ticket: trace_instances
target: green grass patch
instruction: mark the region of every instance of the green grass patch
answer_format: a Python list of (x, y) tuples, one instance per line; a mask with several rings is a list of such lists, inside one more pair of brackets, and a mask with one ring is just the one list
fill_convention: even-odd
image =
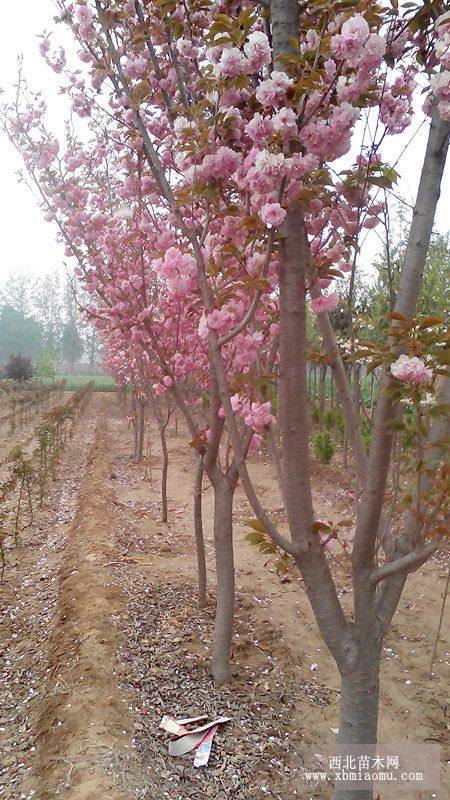
[(57, 375), (55, 380), (66, 380), (66, 391), (76, 391), (81, 388), (82, 388), (88, 383), (93, 380), (95, 381), (95, 387), (94, 391), (99, 392), (110, 392), (115, 391), (116, 387), (113, 377), (109, 375), (98, 375), (94, 376), (84, 375), (67, 375)]

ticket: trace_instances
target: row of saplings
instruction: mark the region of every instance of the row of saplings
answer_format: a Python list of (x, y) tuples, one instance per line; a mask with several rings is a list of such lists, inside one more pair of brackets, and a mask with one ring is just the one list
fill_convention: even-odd
[(42, 507), (46, 488), (49, 478), (56, 478), (55, 472), (59, 457), (68, 440), (73, 434), (76, 423), (83, 412), (92, 395), (95, 384), (93, 380), (84, 387), (73, 394), (63, 403), (44, 413), (39, 424), (34, 431), (36, 446), (29, 455), (21, 444), (16, 446), (8, 454), (9, 474), (0, 486), (0, 543), (1, 579), (3, 579), (6, 562), (6, 541), (11, 538), (17, 546), (21, 530), (28, 525), (32, 524), (36, 507)]
[(20, 431), (31, 416), (40, 412), (55, 394), (62, 399), (66, 384), (66, 380), (64, 379), (50, 384), (32, 383), (17, 387), (8, 381), (0, 381), (0, 402), (9, 407), (9, 411), (0, 417), (0, 424), (4, 426), (8, 425), (10, 434), (15, 434), (17, 427)]

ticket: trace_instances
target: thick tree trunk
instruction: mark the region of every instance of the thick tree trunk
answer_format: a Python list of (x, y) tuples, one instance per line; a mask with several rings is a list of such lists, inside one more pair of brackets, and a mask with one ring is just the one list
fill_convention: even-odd
[(214, 486), (214, 538), (217, 582), (217, 602), (213, 646), (212, 671), (215, 682), (218, 686), (229, 681), (231, 677), (230, 662), (235, 600), (235, 585), (234, 562), (232, 531), (232, 511), (234, 490), (230, 485), (226, 477), (221, 476), (216, 479)]
[[(374, 643), (372, 648), (365, 647), (356, 666), (353, 670), (343, 673), (341, 677), (341, 694), (339, 735), (338, 740), (341, 747), (356, 745), (376, 745), (377, 736), (379, 698), (380, 650), (378, 643)], [(368, 783), (367, 788), (360, 790), (341, 789), (336, 787), (333, 800), (373, 800), (373, 785)]]
[(202, 489), (204, 470), (204, 464), (203, 455), (199, 455), (196, 470), (194, 488), (194, 526), (197, 558), (198, 570), (198, 606), (200, 609), (205, 607), (207, 598), (206, 594), (207, 588), (207, 579), (205, 549), (204, 541), (202, 517)]
[(281, 499), (284, 509), (286, 505), (284, 487), (284, 474), (283, 470), (282, 457), (279, 446), (276, 440), (275, 435), (273, 430), (269, 430), (266, 435), (267, 445), (270, 460), (276, 475)]

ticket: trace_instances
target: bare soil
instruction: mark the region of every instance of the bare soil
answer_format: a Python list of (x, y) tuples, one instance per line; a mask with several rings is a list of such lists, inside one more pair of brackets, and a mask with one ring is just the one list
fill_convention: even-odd
[[(195, 558), (191, 501), (196, 459), (184, 429), (170, 430), (169, 524), (159, 523), (159, 487), (161, 456), (156, 426), (149, 425), (149, 450), (144, 465), (131, 463), (132, 432), (113, 395), (96, 394), (61, 462), (43, 512), (25, 535), (20, 546), (10, 552), (4, 585), (0, 586), (0, 645), (3, 655), (0, 689), (0, 799), (5, 800), (35, 799), (104, 800), (215, 798), (282, 798), (331, 798), (331, 786), (303, 783), (303, 770), (321, 769), (323, 751), (335, 741), (338, 719), (339, 681), (333, 661), (322, 644), (300, 580), (294, 572), (285, 580), (245, 538), (249, 509), (239, 488), (235, 505), (235, 539), (238, 595), (232, 686), (216, 690), (208, 674), (214, 609), (214, 570), (212, 540), (212, 492), (206, 483), (204, 494), (204, 520), (208, 561), (209, 603), (205, 611), (197, 611), (195, 596)], [(385, 742), (432, 742), (441, 745), (443, 765), (450, 759), (448, 692), (450, 655), (448, 615), (444, 623), (432, 679), (429, 666), (447, 572), (444, 556), (431, 561), (410, 578), (383, 650), (380, 738)], [(211, 760), (206, 770), (193, 770), (191, 754), (176, 760), (167, 755), (167, 736), (157, 728), (163, 712), (185, 715), (201, 711), (226, 714), (233, 719), (215, 738)], [(315, 466), (313, 474), (317, 516), (331, 519), (351, 513), (352, 476), (335, 464)], [(252, 460), (252, 474), (268, 509), (281, 507), (277, 487), (265, 458), (260, 455)], [(344, 554), (331, 557), (343, 604), (350, 606), (348, 560)], [(440, 798), (447, 798), (450, 785), (448, 775), (443, 774)], [(431, 798), (433, 793), (402, 793), (401, 798)], [(381, 799), (399, 797), (399, 792), (381, 791)]]

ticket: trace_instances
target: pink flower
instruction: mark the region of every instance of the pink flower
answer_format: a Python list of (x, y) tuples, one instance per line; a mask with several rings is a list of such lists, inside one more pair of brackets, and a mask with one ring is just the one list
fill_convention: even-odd
[(259, 434), (254, 433), (250, 441), (249, 452), (253, 452), (257, 451), (261, 448), (262, 442), (262, 436)]
[(450, 102), (442, 101), (441, 101), (438, 106), (440, 115), (441, 115), (442, 119), (448, 122), (450, 122)]
[(82, 25), (86, 26), (91, 24), (93, 20), (93, 14), (91, 10), (85, 5), (78, 4), (75, 13), (75, 17), (78, 23)]
[(297, 116), (293, 109), (284, 107), (277, 112), (272, 118), (272, 122), (274, 130), (281, 133), (284, 136), (288, 137), (296, 135), (298, 131), (297, 122)]
[(354, 14), (356, 15), (345, 21), (341, 29), (341, 34), (346, 42), (357, 42), (360, 44), (364, 44), (369, 34), (369, 27), (364, 17), (360, 14)]
[(264, 117), (257, 112), (246, 125), (244, 131), (256, 146), (259, 146), (265, 143), (268, 137), (273, 131), (273, 124), (269, 117)]
[[(133, 55), (128, 58), (126, 63), (123, 68), (124, 74), (130, 78), (135, 79), (145, 75), (148, 69), (148, 65), (147, 60), (143, 55), (138, 57)], [(134, 117), (133, 120), (134, 123)]]
[(268, 228), (279, 227), (285, 218), (287, 213), (281, 206), (279, 203), (267, 203), (259, 210), (259, 215)]
[(431, 86), (432, 90), (436, 97), (442, 100), (446, 101), (450, 100), (450, 70), (446, 70), (434, 76), (431, 81)]
[(207, 319), (205, 314), (203, 313), (200, 319), (198, 326), (198, 335), (200, 339), (205, 340), (208, 338), (208, 332), (209, 332)]
[(259, 71), (262, 67), (270, 64), (271, 60), (271, 48), (266, 34), (260, 31), (255, 31), (248, 36), (248, 40), (244, 46), (244, 51), (249, 61), (249, 65), (253, 71)]
[(353, 62), (363, 53), (363, 45), (368, 38), (370, 33), (369, 25), (362, 15), (357, 14), (344, 22), (341, 29), (341, 33), (332, 37), (330, 45), (330, 49), (333, 56), (338, 60), (345, 60)]
[(275, 70), (271, 74), (270, 78), (262, 82), (258, 87), (256, 91), (256, 99), (264, 106), (278, 106), (281, 102), (285, 100), (287, 90), (293, 81), (283, 72)]
[(397, 96), (388, 88), (383, 95), (380, 111), (380, 116), (381, 120), (386, 126), (388, 132), (392, 134), (400, 133), (408, 127), (411, 121), (412, 110), (411, 99), (407, 96)]
[(196, 54), (196, 50), (191, 41), (183, 38), (177, 39), (176, 47), (178, 51), (183, 57), (188, 58), (195, 58)]
[(386, 43), (384, 39), (377, 34), (371, 34), (364, 46), (364, 51), (363, 56), (365, 69), (376, 69), (383, 59), (386, 49)]
[(219, 72), (222, 77), (235, 77), (246, 72), (246, 68), (247, 66), (245, 56), (238, 47), (231, 47), (229, 48), (225, 48), (222, 52), (218, 66)]
[(433, 378), (433, 373), (432, 369), (426, 367), (425, 363), (417, 357), (412, 357), (402, 354), (391, 366), (391, 374), (399, 380), (412, 384), (421, 385), (426, 385), (430, 384)]
[(336, 308), (339, 302), (339, 295), (335, 292), (328, 295), (323, 295), (317, 298), (312, 299), (311, 304), (312, 311), (316, 314), (319, 314)]
[(271, 405), (269, 401), (261, 404), (254, 403), (247, 409), (244, 417), (244, 421), (246, 425), (254, 430), (258, 433), (262, 433), (265, 429), (273, 427), (276, 421), (271, 412)]

